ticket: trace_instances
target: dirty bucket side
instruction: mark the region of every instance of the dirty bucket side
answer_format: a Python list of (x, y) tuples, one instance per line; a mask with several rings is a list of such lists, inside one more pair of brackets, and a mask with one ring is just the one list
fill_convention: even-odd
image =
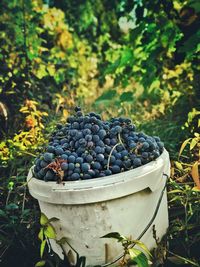
[[(136, 238), (140, 235), (143, 230), (150, 221), (155, 210), (157, 201), (160, 195), (162, 188), (153, 193), (148, 190), (148, 189), (128, 196), (110, 201), (93, 204), (77, 205), (72, 206), (68, 205), (58, 205), (42, 202), (40, 202), (40, 209), (49, 217), (47, 218), (55, 217), (55, 214), (59, 214), (59, 221), (54, 222), (58, 240), (64, 237), (66, 237), (70, 245), (77, 250), (80, 256), (86, 256), (87, 261), (87, 265), (101, 265), (111, 261), (123, 252), (121, 245), (114, 240), (108, 239), (101, 239), (100, 237), (111, 232), (118, 232), (124, 235)], [(165, 234), (168, 227), (168, 218), (166, 192), (165, 192), (157, 215), (153, 223), (141, 240), (146, 244), (149, 249), (155, 248), (156, 244), (153, 235), (153, 226), (155, 226), (157, 237), (160, 238)], [(66, 243), (64, 247), (66, 255), (68, 254), (70, 248)], [(53, 246), (55, 251), (61, 256), (60, 249)], [(146, 201), (143, 200), (144, 197)]]

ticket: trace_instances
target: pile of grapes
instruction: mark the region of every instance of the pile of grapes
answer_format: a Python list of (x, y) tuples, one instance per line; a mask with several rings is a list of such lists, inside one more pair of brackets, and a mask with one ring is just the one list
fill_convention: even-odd
[(74, 116), (69, 117), (65, 125), (58, 124), (56, 129), (52, 134), (45, 152), (36, 159), (34, 169), (34, 174), (36, 178), (46, 181), (58, 181), (56, 182), (67, 181), (84, 180), (107, 176), (136, 168), (145, 164), (159, 157), (163, 151), (164, 146), (159, 137), (152, 137), (140, 132), (136, 132), (135, 126), (132, 124), (130, 119), (121, 117), (117, 118), (113, 118), (109, 121), (103, 121), (100, 115), (93, 112), (83, 115), (80, 107), (76, 107)]

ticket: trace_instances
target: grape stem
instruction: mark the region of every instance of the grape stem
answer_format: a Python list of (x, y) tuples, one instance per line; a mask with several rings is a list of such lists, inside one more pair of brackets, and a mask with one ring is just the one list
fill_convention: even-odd
[(125, 147), (123, 143), (121, 138), (120, 133), (118, 133), (118, 136), (119, 144), (120, 142), (125, 149)]
[(114, 148), (112, 148), (108, 158), (107, 168), (109, 171), (110, 160), (113, 152), (116, 147), (120, 144), (122, 143), (117, 143), (117, 144), (112, 147)]
[(110, 160), (113, 152), (116, 147), (121, 144), (124, 148), (125, 148), (125, 147), (121, 139), (120, 133), (118, 133), (118, 138), (119, 142), (115, 145), (113, 147), (111, 150), (111, 151), (108, 158), (107, 168), (109, 171), (110, 164)]

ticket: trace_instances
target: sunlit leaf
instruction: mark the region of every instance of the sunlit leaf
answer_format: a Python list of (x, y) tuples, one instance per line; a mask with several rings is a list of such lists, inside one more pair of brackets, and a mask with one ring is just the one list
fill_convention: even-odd
[(41, 225), (43, 226), (47, 224), (49, 220), (48, 220), (47, 216), (43, 213), (41, 213), (40, 222)]
[(173, 162), (175, 163), (175, 165), (179, 170), (183, 170), (183, 167), (181, 163), (177, 161)]
[(52, 225), (48, 224), (45, 228), (44, 231), (44, 235), (49, 238), (54, 239), (56, 238), (56, 233), (54, 227)]
[(179, 152), (179, 157), (181, 155), (184, 149), (191, 139), (192, 138), (189, 138), (185, 140), (182, 144)]
[(198, 142), (199, 141), (195, 138), (193, 138), (190, 144), (190, 150), (191, 150), (195, 147)]
[(145, 244), (139, 240), (133, 240), (134, 244), (135, 243), (141, 248), (151, 257), (152, 256), (149, 250)]
[(41, 267), (45, 265), (46, 263), (47, 262), (43, 260), (38, 262), (35, 264), (35, 267)]
[(149, 266), (147, 257), (146, 256), (143, 252), (135, 248), (132, 248), (128, 250), (129, 252), (130, 257), (131, 261), (135, 262), (136, 264), (137, 262), (137, 266), (140, 267), (147, 267)]
[(131, 60), (132, 58), (133, 60), (133, 50), (129, 48), (126, 48), (122, 53), (120, 60), (120, 62), (118, 66), (119, 67), (127, 66), (128, 64)]
[(199, 188), (196, 186), (195, 186), (191, 189), (194, 191), (200, 192), (200, 188)]
[(43, 228), (41, 229), (40, 230), (38, 234), (38, 237), (42, 242), (44, 238), (44, 229)]
[(199, 164), (197, 160), (193, 165), (192, 167), (191, 174), (194, 181), (198, 189), (200, 189), (200, 179), (198, 167)]
[(41, 242), (40, 249), (40, 256), (42, 259), (43, 256), (46, 243), (46, 240), (44, 240)]

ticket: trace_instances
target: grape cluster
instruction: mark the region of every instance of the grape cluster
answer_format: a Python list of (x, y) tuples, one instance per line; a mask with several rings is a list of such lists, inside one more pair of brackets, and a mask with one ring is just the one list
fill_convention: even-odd
[(164, 146), (159, 137), (152, 137), (147, 135), (142, 132), (137, 132), (135, 127), (128, 118), (113, 118), (109, 121), (103, 121), (100, 115), (92, 112), (84, 116), (80, 107), (76, 107), (74, 116), (68, 117), (66, 125), (58, 124), (56, 129), (52, 134), (45, 152), (36, 159), (34, 169), (34, 173), (36, 178), (46, 181), (69, 181), (90, 179), (107, 176), (136, 168), (158, 158), (163, 151)]

